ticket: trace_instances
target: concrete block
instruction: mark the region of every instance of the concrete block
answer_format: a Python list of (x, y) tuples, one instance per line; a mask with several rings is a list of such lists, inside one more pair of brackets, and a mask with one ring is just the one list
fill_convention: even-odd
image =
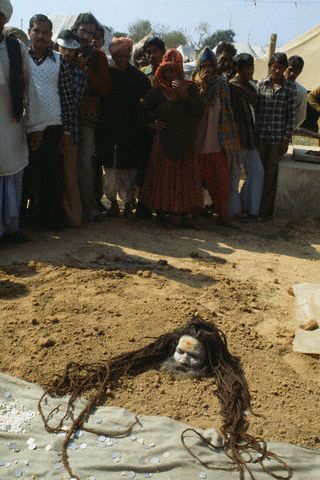
[[(320, 219), (320, 164), (299, 162), (295, 161), (291, 148), (291, 152), (284, 156), (279, 165), (279, 171), (275, 204), (274, 215), (283, 216), (290, 218), (307, 218), (312, 217), (316, 219)], [(298, 149), (300, 157), (308, 149), (301, 147)], [(319, 150), (318, 146), (309, 149), (312, 150)]]

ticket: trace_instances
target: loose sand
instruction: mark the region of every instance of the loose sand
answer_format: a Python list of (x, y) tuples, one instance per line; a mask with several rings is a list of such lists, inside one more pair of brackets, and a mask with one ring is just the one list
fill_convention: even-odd
[[(263, 224), (238, 223), (238, 229), (218, 228), (213, 221), (203, 220), (203, 231), (165, 230), (153, 224), (132, 220), (114, 219), (61, 233), (29, 232), (34, 241), (21, 246), (1, 249), (0, 274), (1, 335), (0, 340), (0, 370), (41, 385), (48, 384), (55, 374), (61, 373), (67, 361), (102, 362), (115, 355), (138, 348), (148, 342), (144, 337), (156, 336), (182, 325), (197, 311), (225, 331), (232, 352), (241, 357), (252, 393), (256, 412), (265, 417), (251, 417), (251, 432), (271, 440), (286, 441), (308, 446), (320, 446), (320, 359), (293, 353), (291, 345), (295, 327), (294, 298), (287, 293), (294, 282), (320, 282), (319, 260), (320, 256), (319, 224), (311, 221), (299, 225), (282, 221)], [(219, 426), (219, 406), (214, 394), (214, 385), (208, 380), (174, 380), (166, 374), (153, 370), (132, 379), (123, 380), (110, 404), (128, 408), (135, 413), (167, 415), (199, 427)]]

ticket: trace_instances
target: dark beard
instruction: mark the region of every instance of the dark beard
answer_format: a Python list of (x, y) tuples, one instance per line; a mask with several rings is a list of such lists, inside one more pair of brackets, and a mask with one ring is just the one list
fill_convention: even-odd
[(192, 377), (192, 378), (206, 376), (206, 368), (207, 367), (203, 366), (199, 368), (194, 368), (186, 367), (176, 362), (172, 356), (165, 361), (161, 364), (160, 370), (171, 373), (177, 378)]

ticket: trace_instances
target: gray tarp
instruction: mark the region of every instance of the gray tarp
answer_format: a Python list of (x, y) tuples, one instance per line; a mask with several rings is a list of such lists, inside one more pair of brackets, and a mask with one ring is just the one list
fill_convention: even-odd
[[(133, 414), (121, 408), (100, 407), (91, 418), (89, 425), (97, 429), (109, 429), (109, 434), (106, 438), (83, 432), (70, 446), (68, 450), (71, 465), (81, 480), (117, 480), (134, 478), (138, 480), (148, 478), (156, 480), (194, 480), (204, 478), (211, 480), (237, 480), (238, 473), (207, 470), (191, 458), (181, 444), (180, 435), (186, 426), (167, 417), (139, 416), (141, 425), (136, 425), (131, 433), (117, 440), (111, 433), (125, 430), (136, 419)], [(59, 454), (63, 439), (60, 434), (50, 434), (45, 431), (41, 418), (37, 412), (37, 403), (42, 393), (42, 388), (18, 379), (0, 374), (0, 480), (18, 478), (41, 480), (69, 480), (69, 475), (64, 471)], [(320, 480), (320, 451), (291, 445), (270, 443), (268, 448), (280, 455), (294, 470), (293, 480)], [(197, 454), (205, 460), (210, 460), (217, 465), (226, 465), (227, 460), (224, 454), (216, 452), (210, 453), (199, 440), (190, 437), (190, 443), (196, 447)], [(59, 399), (48, 403), (48, 412), (54, 406), (61, 404), (61, 413), (66, 401)], [(207, 438), (217, 441), (216, 434), (214, 430), (202, 432)], [(259, 471), (256, 475), (257, 480), (271, 479), (264, 473)], [(34, 416), (23, 426), (22, 419)], [(82, 407), (82, 403), (78, 401), (77, 408)], [(20, 429), (24, 429), (19, 433), (12, 432)]]

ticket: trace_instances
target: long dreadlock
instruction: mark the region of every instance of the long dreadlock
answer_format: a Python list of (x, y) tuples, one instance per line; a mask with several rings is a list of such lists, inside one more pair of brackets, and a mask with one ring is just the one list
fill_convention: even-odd
[[(251, 463), (259, 463), (263, 471), (274, 478), (288, 480), (293, 476), (289, 466), (275, 454), (269, 451), (264, 440), (248, 434), (248, 413), (251, 407), (251, 396), (240, 359), (229, 352), (225, 335), (216, 326), (205, 321), (199, 317), (194, 317), (187, 325), (159, 337), (142, 348), (113, 358), (105, 364), (80, 364), (73, 362), (68, 363), (62, 376), (56, 376), (40, 400), (38, 405), (46, 430), (51, 433), (57, 433), (63, 430), (64, 421), (71, 418), (72, 423), (63, 442), (62, 459), (65, 467), (71, 477), (79, 479), (73, 472), (68, 460), (67, 445), (78, 428), (100, 435), (110, 435), (110, 432), (88, 428), (84, 426), (95, 407), (103, 404), (107, 399), (107, 389), (112, 391), (122, 376), (133, 376), (160, 364), (174, 354), (177, 343), (182, 335), (189, 335), (198, 339), (204, 346), (205, 351), (206, 375), (214, 379), (216, 386), (215, 392), (221, 405), (222, 426), (221, 430), (224, 436), (223, 450), (232, 461), (229, 467), (218, 467), (202, 461), (187, 445), (188, 434), (192, 432), (197, 435), (210, 446), (218, 449), (199, 433), (192, 429), (186, 429), (181, 435), (181, 440), (186, 450), (206, 468), (216, 470), (238, 470), (240, 480), (245, 479), (245, 471), (254, 480), (254, 475), (250, 467)], [(56, 409), (45, 416), (42, 405), (47, 395), (54, 397), (70, 395), (65, 413), (57, 426), (51, 427), (49, 423)], [(73, 406), (76, 399), (94, 389), (94, 393), (87, 404), (75, 419), (73, 417)], [(282, 465), (286, 473), (282, 476), (275, 474), (263, 464), (266, 459), (272, 459)], [(139, 421), (136, 416), (136, 421), (125, 431), (117, 432), (117, 436), (126, 436)]]

